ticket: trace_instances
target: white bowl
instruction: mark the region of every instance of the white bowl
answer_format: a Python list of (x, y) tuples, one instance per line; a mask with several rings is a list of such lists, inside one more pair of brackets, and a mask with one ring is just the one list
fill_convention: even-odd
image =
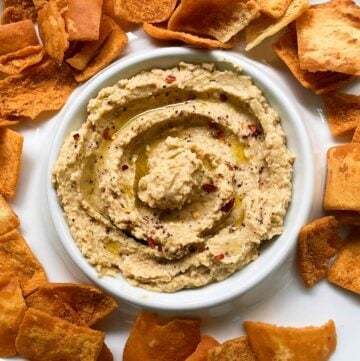
[[(68, 255), (89, 279), (114, 296), (139, 306), (166, 311), (182, 311), (200, 309), (218, 305), (244, 294), (266, 279), (287, 260), (295, 246), (299, 229), (307, 221), (312, 203), (314, 176), (311, 147), (309, 139), (295, 105), (288, 101), (286, 92), (280, 88), (260, 70), (255, 63), (236, 53), (219, 51), (204, 51), (172, 47), (158, 49), (126, 57), (99, 74), (88, 83), (77, 98), (70, 101), (55, 137), (50, 154), (48, 168), (47, 190), (50, 212), (55, 228)], [(87, 117), (86, 108), (89, 100), (95, 97), (102, 88), (112, 85), (122, 78), (128, 78), (142, 71), (157, 67), (162, 68), (170, 68), (182, 61), (198, 63), (203, 62), (215, 63), (219, 69), (233, 69), (231, 64), (240, 65), (246, 75), (251, 76), (260, 89), (262, 89), (271, 106), (280, 114), (287, 139), (288, 148), (296, 157), (294, 166), (292, 202), (288, 210), (282, 235), (271, 241), (261, 248), (259, 258), (225, 280), (196, 289), (184, 290), (173, 293), (156, 293), (132, 286), (120, 274), (115, 278), (106, 276), (100, 278), (94, 268), (89, 265), (75, 244), (51, 183), (51, 172), (65, 138), (72, 131), (78, 129)]]

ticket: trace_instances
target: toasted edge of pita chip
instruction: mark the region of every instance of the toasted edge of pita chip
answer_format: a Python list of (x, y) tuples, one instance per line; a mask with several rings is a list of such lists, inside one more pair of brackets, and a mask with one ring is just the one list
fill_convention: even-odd
[(26, 296), (33, 292), (46, 282), (47, 282), (45, 271), (37, 259), (31, 251), (25, 240), (16, 229), (1, 236), (0, 237), (0, 273), (5, 273), (17, 278), (19, 280), (24, 296)]
[(321, 71), (332, 71), (350, 74), (351, 75), (360, 75), (360, 64), (358, 60), (360, 57), (360, 31), (359, 27), (360, 17), (360, 9), (352, 0), (346, 1), (331, 2), (332, 5), (311, 8), (296, 21), (298, 40), (299, 58), (301, 68), (312, 72)]
[(70, 58), (66, 60), (72, 67), (78, 70), (84, 70), (90, 61), (95, 57), (99, 50), (110, 34), (114, 28), (113, 24), (109, 17), (105, 16), (101, 22), (99, 39), (95, 41), (83, 43), (79, 51)]
[(30, 308), (26, 312), (23, 320), (20, 326), (18, 335), (16, 339), (16, 348), (20, 355), (28, 359), (42, 361), (56, 360), (89, 361), (96, 360), (100, 353), (104, 342), (104, 333), (99, 331), (93, 330), (87, 327), (76, 326), (67, 321), (62, 320), (59, 318), (50, 316), (46, 313), (35, 309)]
[(21, 73), (22, 71), (30, 66), (40, 63), (45, 53), (42, 45), (38, 45), (34, 46), (29, 46), (15, 52), (0, 56), (0, 72), (7, 73), (5, 74), (13, 75)]
[(77, 85), (69, 66), (66, 64), (58, 65), (49, 59), (37, 65), (29, 68), (19, 75), (9, 76), (0, 82), (0, 118), (9, 117), (20, 119), (22, 117), (27, 117), (34, 119), (41, 113), (45, 111), (52, 111), (60, 109), (65, 103), (72, 92)]
[(360, 212), (352, 211), (344, 211), (338, 210), (340, 211), (332, 211), (331, 214), (332, 215), (342, 224), (349, 225), (360, 225)]
[(326, 117), (333, 135), (342, 135), (355, 129), (360, 125), (360, 96), (358, 95), (345, 94), (332, 92), (323, 96)]
[(185, 361), (208, 361), (208, 351), (213, 348), (220, 345), (218, 341), (213, 338), (213, 337), (205, 335), (203, 335), (202, 334), (200, 343), (197, 346), (195, 350)]
[(340, 250), (336, 258), (329, 271), (328, 275), (328, 279), (330, 282), (353, 292), (360, 294), (360, 227), (355, 227), (349, 237), (347, 242), (345, 244)]
[(258, 18), (251, 22), (246, 28), (246, 45), (245, 49), (247, 52), (259, 44), (265, 39), (273, 35), (289, 24), (296, 19), (308, 9), (310, 5), (308, 0), (292, 0), (292, 1), (282, 17), (278, 19), (274, 19), (266, 15), (262, 15)]
[(228, 49), (233, 48), (237, 45), (237, 41), (234, 36), (229, 42), (223, 43), (213, 39), (201, 37), (187, 33), (173, 31), (166, 29), (166, 24), (150, 24), (146, 23), (142, 26), (145, 32), (152, 37), (160, 40), (179, 41), (183, 42), (194, 47), (210, 49), (221, 48)]
[(41, 288), (58, 296), (70, 306), (84, 321), (90, 327), (104, 318), (115, 309), (118, 307), (116, 301), (110, 296), (106, 294), (96, 287), (91, 285), (64, 283), (48, 283)]
[(119, 26), (109, 17), (107, 17), (107, 21), (111, 23), (112, 30), (100, 48), (98, 53), (90, 62), (85, 69), (79, 72), (74, 71), (74, 76), (77, 82), (82, 82), (90, 78), (108, 65), (118, 57), (122, 52), (127, 44), (128, 40), (127, 36)]
[(123, 356), (123, 361), (148, 360), (152, 360), (163, 361), (176, 359), (179, 360), (184, 360), (194, 352), (201, 339), (200, 328), (200, 320), (190, 319), (159, 319), (156, 314), (146, 312), (142, 312), (138, 316), (127, 340), (125, 346)]
[(98, 40), (99, 36), (100, 23), (102, 11), (103, 0), (68, 0), (68, 9), (64, 13), (66, 27), (69, 37), (69, 41), (91, 41)]
[(38, 21), (39, 33), (44, 45), (45, 50), (50, 57), (56, 62), (60, 64), (64, 60), (64, 55), (69, 46), (68, 35), (65, 26), (65, 22), (57, 5), (56, 1), (52, 0), (45, 4), (39, 12), (38, 15)]
[(35, 45), (39, 45), (38, 38), (37, 38), (33, 22), (30, 20), (26, 20), (18, 22), (4, 25), (0, 25), (0, 55), (11, 53), (19, 50), (25, 47)]
[(14, 278), (11, 278), (5, 275), (0, 275), (0, 357), (6, 357), (16, 355), (15, 341), (18, 331), (21, 322), (25, 312), (26, 306), (18, 280)]
[(114, 0), (114, 13), (116, 17), (122, 18), (130, 22), (137, 23), (156, 23), (165, 21), (169, 19), (174, 10), (176, 6), (177, 2), (176, 0), (145, 0), (141, 1), (135, 0)]
[(319, 327), (310, 326), (301, 328), (285, 327), (281, 327), (265, 323), (245, 321), (244, 326), (248, 336), (249, 342), (258, 360), (259, 361), (268, 361), (272, 359), (275, 354), (280, 359), (287, 359), (290, 353), (293, 360), (312, 361), (326, 361), (335, 350), (337, 337), (334, 321), (330, 320), (325, 324)]
[(240, 360), (243, 361), (257, 361), (253, 352), (249, 344), (247, 336), (242, 337), (233, 339), (226, 342), (216, 347), (211, 349), (208, 353), (208, 357), (206, 361), (219, 361), (217, 360), (226, 361)]
[(291, 0), (258, 0), (258, 2), (261, 8), (261, 10), (264, 14), (273, 18), (280, 18), (285, 12), (289, 6), (291, 2)]
[(355, 211), (360, 212), (360, 143), (350, 143), (344, 145), (333, 147), (328, 150), (327, 156), (328, 166), (326, 184), (323, 205), (324, 209), (330, 211), (336, 210)]
[(303, 226), (300, 232), (297, 251), (297, 258), (299, 269), (305, 284), (307, 287), (311, 287), (322, 278), (326, 277), (328, 269), (328, 263), (330, 258), (334, 256), (343, 243), (343, 241), (339, 235), (340, 223), (332, 216), (328, 216), (313, 221), (307, 225)]
[(193, 34), (201, 36), (208, 36), (213, 37), (217, 40), (224, 43), (228, 41), (246, 26), (255, 18), (260, 14), (260, 7), (255, 0), (225, 0), (221, 1), (207, 0), (183, 0), (172, 15), (168, 22), (168, 30)]
[(354, 134), (353, 135), (352, 142), (360, 143), (360, 123), (355, 130)]
[(16, 187), (19, 175), (22, 151), (23, 143), (23, 136), (16, 132), (7, 128), (1, 127), (0, 130), (0, 170), (1, 168), (0, 177), (0, 193), (10, 198), (14, 198), (16, 191)]
[(312, 73), (301, 69), (298, 56), (297, 41), (296, 33), (293, 31), (289, 31), (280, 37), (277, 42), (273, 44), (273, 48), (278, 55), (288, 67), (291, 72), (298, 81), (306, 88), (311, 90), (317, 94), (322, 94), (337, 89), (346, 84), (354, 78), (347, 74), (332, 72), (318, 72)]
[(0, 236), (13, 230), (14, 229), (18, 228), (20, 224), (19, 220), (17, 216), (12, 209), (8, 204), (5, 199), (1, 194), (0, 196)]
[(112, 361), (114, 360), (113, 355), (111, 351), (105, 343), (104, 343), (100, 353), (98, 357), (97, 361)]

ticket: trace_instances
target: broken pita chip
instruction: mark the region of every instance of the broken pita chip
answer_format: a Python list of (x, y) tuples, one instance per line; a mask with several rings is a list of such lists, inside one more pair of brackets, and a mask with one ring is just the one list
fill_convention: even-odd
[(77, 84), (68, 65), (65, 64), (59, 65), (48, 59), (47, 61), (36, 66), (29, 68), (24, 72), (18, 75), (10, 76), (0, 81), (0, 119), (4, 117), (28, 117), (34, 119), (42, 112), (60, 109), (65, 103)]
[(325, 112), (331, 131), (333, 135), (342, 135), (357, 128), (360, 124), (360, 96), (357, 95), (345, 94), (333, 92), (325, 95), (323, 97), (325, 108)]
[(138, 316), (125, 345), (123, 356), (123, 361), (155, 360), (160, 361), (179, 361), (184, 360), (194, 352), (201, 339), (200, 332), (200, 320), (185, 319), (159, 320), (156, 314), (146, 312), (142, 312)]
[(1, 275), (0, 278), (0, 357), (6, 357), (16, 355), (15, 341), (18, 331), (21, 322), (25, 312), (26, 306), (18, 280), (14, 278), (11, 278), (5, 275)]
[(137, 23), (155, 23), (162, 22), (169, 19), (175, 8), (177, 1), (175, 0), (144, 0), (140, 1), (136, 0), (114, 0), (114, 13), (116, 17), (120, 17), (130, 22)]
[(359, 212), (360, 210), (360, 143), (351, 143), (334, 147), (329, 149), (327, 155), (328, 167), (325, 192), (323, 204), (324, 209), (329, 211), (338, 210), (354, 211)]
[(187, 33), (181, 32), (177, 32), (166, 29), (167, 24), (149, 24), (147, 23), (143, 25), (144, 31), (149, 35), (154, 38), (161, 40), (180, 41), (192, 46), (200, 48), (213, 49), (218, 48), (222, 48), (227, 49), (234, 48), (237, 44), (237, 40), (234, 38), (227, 42), (223, 43), (217, 40), (212, 39), (198, 36)]
[(20, 169), (21, 156), (22, 152), (23, 142), (23, 136), (16, 132), (6, 128), (0, 126), (0, 170), (1, 168), (0, 177), (0, 193), (10, 198), (14, 198), (16, 191), (16, 187)]
[(298, 243), (297, 255), (298, 265), (303, 279), (307, 287), (311, 287), (318, 281), (326, 276), (328, 268), (329, 259), (334, 256), (343, 243), (342, 239), (339, 235), (340, 224), (333, 215), (315, 220), (301, 228)]
[(291, 0), (258, 0), (258, 2), (261, 8), (262, 13), (273, 18), (280, 18), (285, 12), (289, 6), (291, 2)]
[(355, 130), (354, 134), (353, 135), (352, 142), (360, 143), (360, 123)]
[(112, 361), (114, 360), (112, 352), (110, 350), (105, 343), (104, 343), (101, 351), (98, 357), (97, 361)]
[(77, 326), (55, 317), (50, 316), (44, 312), (30, 308), (26, 312), (22, 323), (21, 323), (18, 335), (16, 339), (16, 349), (20, 355), (30, 360), (45, 361), (72, 360), (70, 361), (96, 361), (102, 349), (104, 340), (104, 333), (90, 329), (91, 328)]
[(59, 297), (69, 305), (85, 322), (90, 327), (101, 320), (119, 306), (113, 298), (106, 294), (96, 287), (91, 285), (63, 283), (48, 283), (42, 287), (43, 290)]
[(306, 88), (311, 90), (317, 94), (325, 93), (337, 89), (346, 84), (354, 78), (347, 74), (332, 72), (317, 72), (313, 73), (301, 69), (298, 56), (297, 41), (296, 33), (294, 31), (290, 31), (281, 36), (276, 43), (273, 44), (273, 48), (281, 59), (282, 59), (297, 80)]
[(102, 11), (103, 0), (68, 0), (68, 7), (64, 14), (66, 27), (69, 37), (68, 41), (93, 41), (99, 39), (100, 22)]
[(1, 236), (0, 237), (0, 273), (6, 273), (18, 279), (20, 283), (24, 296), (26, 296), (38, 289), (41, 285), (47, 281), (44, 269), (31, 251), (25, 240), (16, 229)]
[(255, 356), (248, 342), (248, 338), (246, 336), (230, 340), (208, 351), (208, 357), (206, 361), (219, 361), (217, 360), (226, 361), (232, 361), (236, 360), (245, 361), (257, 361)]
[(360, 294), (360, 228), (358, 227), (353, 229), (352, 233), (349, 238), (347, 243), (342, 247), (337, 256), (329, 271), (328, 275), (328, 279), (330, 282), (353, 292)]
[(297, 29), (300, 64), (301, 68), (312, 72), (321, 71), (332, 71), (344, 73), (352, 75), (360, 75), (360, 63), (358, 60), (360, 57), (360, 29), (359, 25), (360, 19), (360, 9), (352, 0), (348, 0), (343, 2), (335, 2), (333, 6), (327, 6), (317, 7), (310, 9), (299, 18), (297, 20)]
[(265, 39), (273, 35), (278, 32), (289, 24), (296, 19), (308, 9), (310, 5), (308, 0), (292, 0), (289, 6), (283, 15), (279, 19), (274, 19), (264, 14), (259, 17), (250, 23), (246, 28), (246, 45), (245, 50), (248, 51), (261, 43)]
[(19, 220), (17, 216), (12, 209), (7, 203), (5, 199), (1, 194), (0, 197), (0, 236), (11, 231), (19, 226), (20, 224)]
[(244, 327), (248, 336), (249, 342), (258, 361), (281, 360), (302, 361), (326, 361), (335, 350), (337, 337), (334, 322), (331, 320), (320, 327), (311, 326), (302, 328), (280, 327), (274, 325), (258, 322), (244, 321)]
[(119, 26), (108, 16), (106, 21), (110, 23), (112, 28), (110, 33), (101, 47), (97, 55), (90, 61), (85, 69), (81, 71), (74, 71), (74, 76), (77, 82), (82, 82), (90, 78), (108, 65), (120, 55), (124, 49), (127, 44), (128, 40), (127, 36)]
[(219, 342), (217, 341), (213, 338), (209, 336), (205, 335), (203, 335), (200, 342), (197, 346), (195, 350), (185, 361), (208, 361), (208, 351), (213, 348), (219, 345)]
[(330, 213), (342, 224), (349, 225), (360, 225), (360, 212), (348, 211), (334, 211)]
[(69, 46), (68, 35), (65, 26), (65, 22), (63, 18), (57, 5), (56, 1), (50, 1), (44, 5), (38, 14), (38, 21), (39, 33), (45, 48), (46, 52), (53, 60), (59, 64), (61, 64), (63, 60), (65, 52)]
[(76, 325), (81, 326), (87, 326), (84, 320), (78, 315), (76, 311), (54, 292), (50, 289), (47, 289), (41, 286), (39, 289), (27, 297), (26, 298), (26, 303), (27, 307), (36, 309), (45, 312), (50, 316), (57, 317)]
[(66, 60), (72, 67), (78, 70), (84, 70), (90, 61), (95, 57), (99, 50), (110, 34), (114, 28), (113, 22), (111, 20), (108, 16), (104, 16), (101, 23), (99, 39), (95, 41), (83, 43), (79, 51), (71, 57)]
[(36, 21), (37, 15), (36, 9), (32, 0), (3, 0), (3, 10), (4, 10), (2, 18), (2, 23), (5, 24), (21, 21), (27, 19), (34, 21)]
[(26, 20), (18, 22), (4, 25), (0, 25), (0, 55), (2, 55), (10, 53), (15, 52), (25, 47), (39, 44), (35, 31), (34, 25), (31, 20)]
[(11, 75), (15, 75), (21, 73), (22, 71), (30, 66), (37, 64), (41, 61), (45, 53), (42, 45), (37, 45), (35, 46), (29, 46), (15, 52), (0, 56), (0, 72), (2, 72)]
[(168, 29), (174, 31), (194, 34), (201, 36), (210, 36), (224, 43), (229, 40), (253, 20), (260, 12), (260, 8), (258, 4), (255, 0), (224, 0), (220, 1), (216, 0), (183, 0), (172, 15), (168, 23)]

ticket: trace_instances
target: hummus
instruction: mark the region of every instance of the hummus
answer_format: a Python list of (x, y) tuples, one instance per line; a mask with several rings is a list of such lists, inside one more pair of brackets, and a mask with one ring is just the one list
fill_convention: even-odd
[(73, 237), (82, 253), (100, 274), (115, 275), (120, 272), (132, 284), (155, 291), (171, 292), (185, 288), (199, 287), (226, 278), (258, 257), (260, 243), (282, 233), (284, 217), (291, 198), (292, 156), (287, 149), (284, 133), (278, 116), (249, 77), (237, 72), (217, 70), (212, 64), (197, 65), (181, 63), (178, 67), (166, 70), (154, 69), (120, 81), (114, 86), (102, 89), (96, 98), (88, 102), (88, 117), (79, 130), (72, 132), (63, 146), (53, 172), (53, 182)]

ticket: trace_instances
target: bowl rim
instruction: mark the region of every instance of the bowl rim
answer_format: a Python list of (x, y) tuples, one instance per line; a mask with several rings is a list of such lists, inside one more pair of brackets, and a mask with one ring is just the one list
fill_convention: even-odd
[[(260, 69), (259, 64), (238, 53), (233, 52), (197, 50), (185, 47), (167, 47), (129, 55), (121, 59), (99, 73), (81, 88), (81, 92), (77, 98), (71, 98), (64, 110), (62, 120), (52, 134), (53, 138), (47, 162), (47, 177), (46, 182), (47, 200), (50, 212), (50, 217), (61, 244), (72, 261), (91, 281), (101, 288), (126, 302), (150, 309), (168, 311), (188, 311), (207, 308), (219, 305), (232, 300), (250, 291), (281, 266), (294, 249), (299, 229), (308, 219), (310, 214), (314, 190), (314, 166), (311, 148), (311, 142), (296, 105), (290, 101), (286, 95), (286, 89), (283, 89), (275, 83)], [(217, 64), (224, 63), (229, 63), (241, 68), (245, 74), (251, 76), (255, 83), (262, 91), (266, 91), (276, 98), (287, 113), (291, 114), (290, 118), (296, 130), (305, 162), (302, 166), (307, 174), (303, 186), (302, 205), (295, 221), (290, 225), (294, 228), (291, 232), (288, 242), (284, 242), (279, 252), (260, 268), (250, 282), (246, 282), (225, 293), (219, 292), (216, 297), (206, 298), (206, 286), (191, 290), (191, 291), (204, 294), (201, 301), (193, 301), (190, 296), (188, 302), (179, 304), (175, 295), (170, 302), (168, 295), (174, 295), (180, 292), (189, 292), (190, 290), (183, 290), (173, 293), (161, 293), (149, 291), (141, 288), (143, 297), (136, 296), (121, 287), (110, 286), (111, 281), (106, 281), (117, 279), (109, 276), (99, 277), (94, 267), (90, 265), (81, 253), (72, 237), (61, 207), (58, 202), (56, 191), (52, 184), (52, 170), (65, 139), (68, 134), (69, 125), (80, 107), (87, 106), (89, 100), (95, 96), (108, 83), (114, 84), (119, 80), (123, 78), (120, 74), (130, 68), (153, 59), (176, 57), (178, 63), (185, 57), (195, 58), (190, 62), (198, 63), (209, 62)], [(157, 296), (152, 301), (151, 294), (161, 295), (164, 300), (160, 303)], [(227, 280), (210, 284), (215, 286), (230, 279), (231, 275)], [(131, 289), (140, 287), (130, 285), (124, 280)], [(144, 67), (145, 70), (159, 66)], [(260, 261), (260, 255), (254, 262)], [(174, 67), (170, 65), (166, 68)]]

